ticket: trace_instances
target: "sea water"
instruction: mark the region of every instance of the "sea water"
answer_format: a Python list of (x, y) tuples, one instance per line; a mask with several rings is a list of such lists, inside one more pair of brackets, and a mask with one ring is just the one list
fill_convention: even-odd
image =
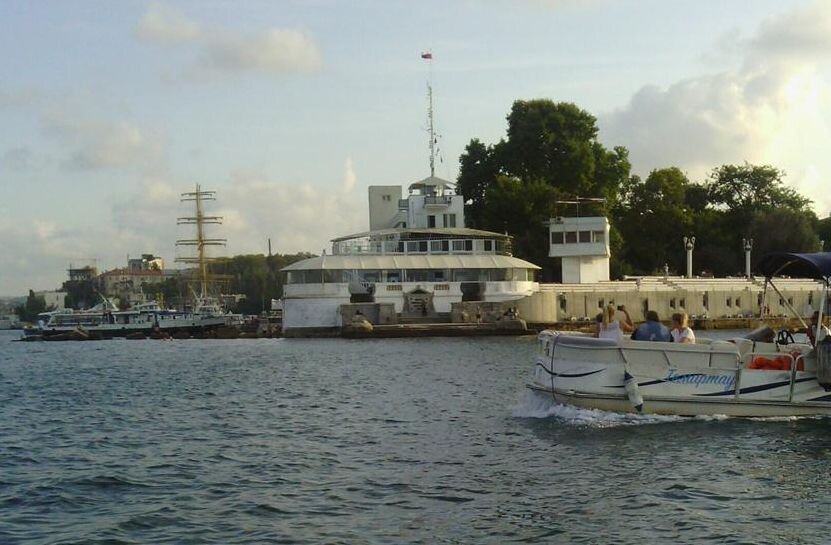
[(350, 340), (213, 340), (14, 343), (15, 332), (0, 335), (0, 544), (273, 543), (822, 543), (831, 542), (831, 420), (823, 418), (757, 420), (624, 415), (562, 406), (526, 389), (537, 344), (533, 338)]

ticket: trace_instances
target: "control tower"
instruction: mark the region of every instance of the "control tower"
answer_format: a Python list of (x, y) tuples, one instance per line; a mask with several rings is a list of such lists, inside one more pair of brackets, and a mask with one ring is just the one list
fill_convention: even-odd
[(610, 227), (607, 217), (555, 217), (549, 221), (550, 239), (549, 257), (562, 257), (562, 282), (570, 284), (591, 283), (609, 280), (610, 255), (609, 238)]

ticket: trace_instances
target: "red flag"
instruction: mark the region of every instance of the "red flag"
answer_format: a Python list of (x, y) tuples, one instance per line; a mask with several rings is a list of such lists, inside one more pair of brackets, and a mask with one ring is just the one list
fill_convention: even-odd
[(432, 53), (430, 52), (424, 52), (421, 54), (421, 58), (424, 59), (432, 60)]

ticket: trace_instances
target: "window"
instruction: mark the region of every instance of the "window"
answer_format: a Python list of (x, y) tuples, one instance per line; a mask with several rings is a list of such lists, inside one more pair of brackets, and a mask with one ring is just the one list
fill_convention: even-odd
[(471, 252), (473, 249), (473, 241), (469, 239), (467, 240), (452, 240), (452, 247), (454, 252)]
[(444, 214), (443, 219), (445, 229), (446, 228), (455, 228), (456, 226), (456, 214)]
[(434, 215), (428, 215), (427, 220), (428, 218), (428, 228), (435, 228), (436, 226), (436, 216)]
[(685, 308), (686, 306), (685, 302), (685, 298), (681, 298), (679, 304), (679, 305), (681, 308)]
[(389, 195), (382, 195), (382, 200), (387, 202), (391, 201), (391, 196)]
[(489, 252), (493, 251), (493, 241), (491, 240), (484, 240), (484, 251)]
[(674, 309), (676, 308), (676, 300), (673, 296), (673, 298), (670, 298), (669, 306)]
[(386, 282), (391, 283), (401, 283), (401, 270), (387, 270), (385, 272), (386, 278)]
[(593, 242), (598, 243), (604, 243), (605, 241), (605, 232), (603, 231), (593, 231), (592, 234), (593, 238)]
[(740, 297), (736, 297), (735, 302), (735, 306), (740, 308), (741, 306), (741, 301)]
[(726, 306), (728, 307), (732, 307), (732, 298), (728, 297), (726, 300)]
[(445, 274), (445, 270), (433, 270), (429, 271), (429, 281), (436, 282), (442, 282), (446, 280)]
[(559, 300), (559, 306), (561, 311), (565, 312), (567, 309), (567, 299), (565, 295), (560, 295)]
[(564, 233), (562, 232), (552, 232), (551, 235), (551, 243), (554, 244), (563, 244), (564, 242)]
[(580, 231), (579, 234), (579, 242), (582, 243), (590, 243), (591, 241), (592, 236), (591, 231)]
[(572, 243), (576, 243), (577, 241), (577, 232), (566, 232), (565, 235), (565, 241), (567, 244)]
[(603, 309), (605, 305), (604, 304), (604, 299), (600, 299), (599, 301), (598, 299), (598, 308)]

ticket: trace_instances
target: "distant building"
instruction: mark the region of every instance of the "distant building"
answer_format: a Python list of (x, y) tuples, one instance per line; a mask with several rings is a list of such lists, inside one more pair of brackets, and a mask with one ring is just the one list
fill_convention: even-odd
[(42, 297), (45, 302), (46, 310), (60, 310), (65, 308), (65, 302), (66, 292), (54, 290), (46, 290), (44, 291), (38, 291), (34, 292), (36, 297)]
[(549, 223), (550, 257), (558, 257), (562, 259), (562, 284), (582, 284), (609, 281), (610, 272), (609, 221), (604, 217), (554, 217)]
[(128, 263), (127, 267), (129, 271), (136, 273), (146, 271), (160, 271), (164, 269), (164, 262), (163, 258), (149, 254), (142, 254), (140, 258), (128, 259)]
[(110, 298), (116, 298), (131, 305), (147, 302), (147, 298), (143, 290), (143, 285), (159, 283), (165, 279), (161, 270), (144, 270), (134, 271), (129, 268), (121, 268), (107, 271), (98, 276), (97, 280), (99, 288), (104, 295)]
[(78, 282), (83, 281), (89, 281), (94, 279), (97, 275), (97, 267), (88, 265), (80, 267), (74, 267), (70, 264), (68, 271), (69, 280)]

